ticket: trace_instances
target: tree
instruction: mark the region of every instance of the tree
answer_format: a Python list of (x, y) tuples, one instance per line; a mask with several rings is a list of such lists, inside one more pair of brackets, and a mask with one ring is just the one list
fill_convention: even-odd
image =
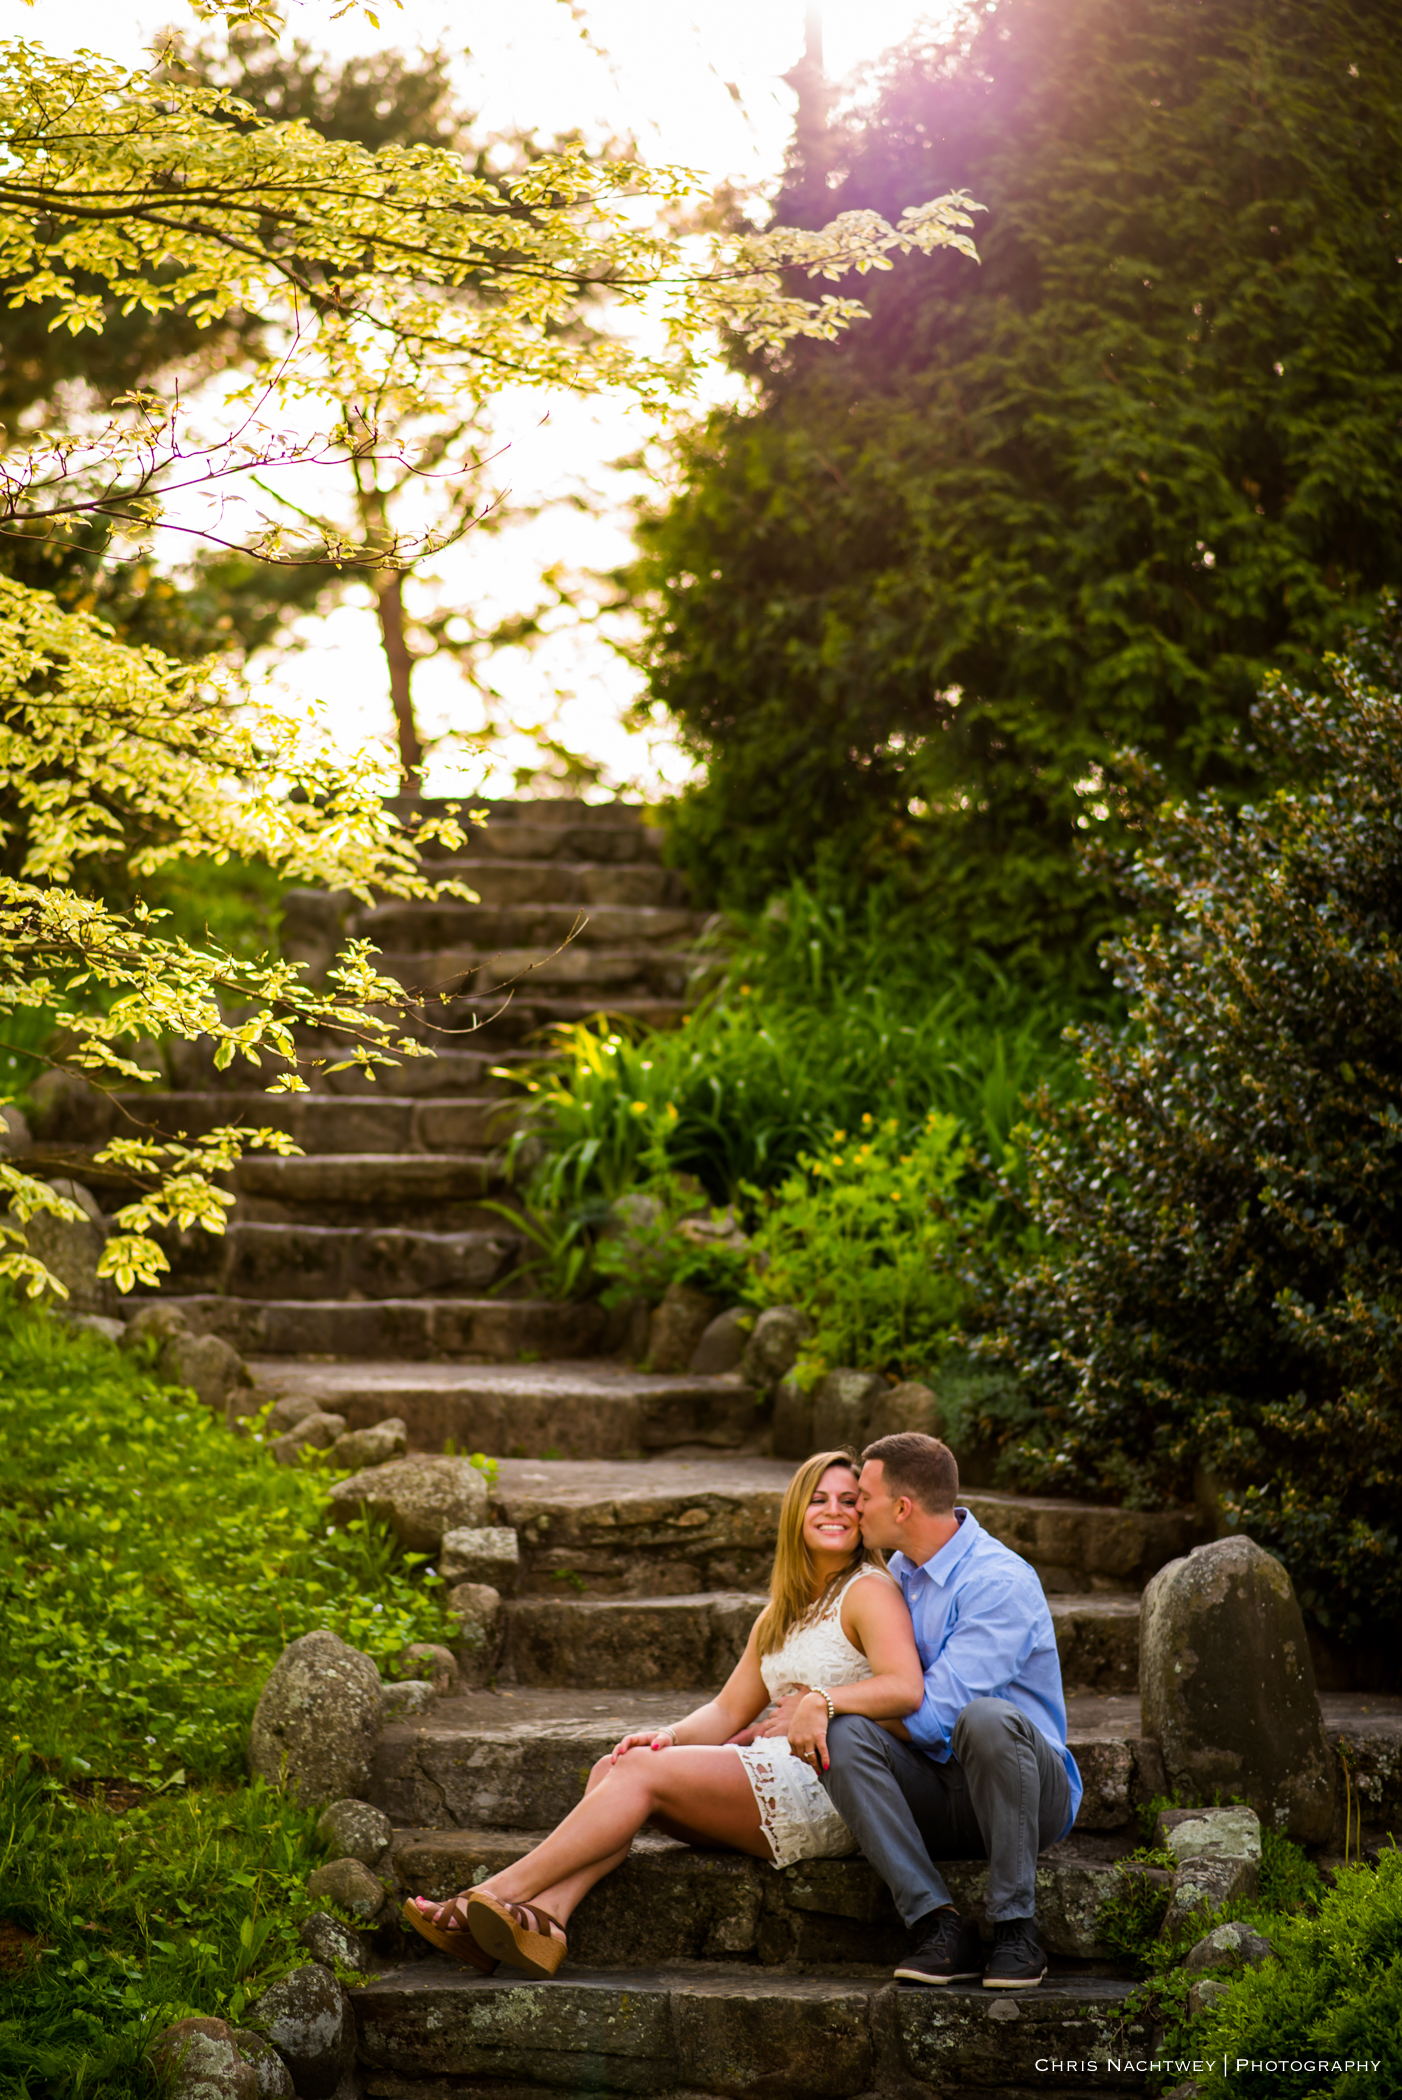
[(1155, 769), (1131, 765), (1125, 782), (1144, 832), (1128, 876), (1136, 912), (1110, 957), (1132, 1008), (1128, 1030), (1083, 1033), (1084, 1100), (1068, 1108), (1043, 1097), (1026, 1140), (1031, 1210), (1048, 1252), (1005, 1296), (1002, 1347), (1016, 1359), (1043, 1415), (1020, 1457), (1023, 1480), (1064, 1492), (1114, 1493), (1147, 1507), (1200, 1492), (1287, 1563), (1313, 1622), (1339, 1637), (1377, 1641), (1402, 1618), (1402, 988), (1402, 622), (1389, 599), (1380, 637), (1328, 662), (1317, 690), (1272, 679), (1253, 712), (1247, 764), (1278, 785), (1233, 815), (1220, 796), (1173, 800)]
[(751, 906), (795, 873), (898, 874), (956, 934), (1037, 970), (1094, 972), (1093, 941), (1114, 919), (1111, 896), (1076, 873), (1076, 841), (1107, 821), (1099, 772), (1126, 743), (1152, 753), (1175, 785), (1247, 789), (1253, 764), (1232, 739), (1268, 665), (1303, 675), (1402, 566), (1401, 49), (1381, 0), (999, 0), (944, 45), (914, 46), (895, 61), (838, 133), (829, 205), (897, 211), (903, 198), (957, 182), (984, 204), (979, 269), (899, 267), (873, 291), (871, 323), (820, 358), (801, 345), (744, 359), (760, 383), (755, 407), (711, 416), (680, 447), (680, 493), (643, 523), (643, 559), (629, 582), (645, 616), (649, 706), (669, 710), (709, 774), (676, 811), (676, 850), (708, 892)]
[[(716, 327), (733, 326), (757, 343), (830, 336), (863, 312), (849, 297), (786, 289), (784, 271), (834, 277), (886, 266), (891, 253), (968, 244), (962, 199), (936, 199), (888, 226), (874, 214), (851, 215), (819, 233), (780, 230), (719, 240), (699, 262), (666, 223), (643, 223), (638, 203), (684, 197), (684, 176), (631, 163), (592, 164), (577, 147), (543, 157), (501, 184), (436, 144), (364, 146), (321, 136), (303, 121), (267, 122), (223, 88), (147, 77), (13, 40), (0, 49), (0, 273), (12, 305), (49, 306), (53, 325), (100, 336), (112, 305), (214, 329), (257, 314), (263, 337), (231, 398), (241, 420), (219, 430), (173, 387), (122, 399), (78, 430), (43, 430), (0, 453), (0, 521), (54, 536), (106, 521), (137, 537), (160, 527), (172, 490), (217, 492), (263, 466), (375, 458), (375, 415), (435, 415), (450, 397), (481, 401), (506, 384), (621, 386), (662, 407), (693, 379)], [(364, 1065), (422, 1048), (402, 1031), (398, 987), (377, 975), (365, 944), (351, 945), (320, 990), (302, 984), (297, 968), (168, 937), (139, 899), (123, 913), (75, 885), (75, 872), (110, 859), (136, 878), (178, 860), (239, 853), (297, 880), (417, 897), (462, 890), (422, 876), (415, 847), (427, 836), (463, 843), (451, 816), (408, 834), (385, 805), (373, 758), (339, 762), (303, 726), (251, 705), (223, 671), (124, 643), (97, 621), (14, 579), (0, 579), (0, 813), (19, 872), (0, 875), (0, 1013), (56, 1004), (72, 1035), (74, 1066), (134, 1081), (146, 1076), (125, 1048), (155, 1034), (216, 1037), (218, 1065), (277, 1057), (273, 1089), (304, 1088), (296, 1027), (331, 1028)], [(146, 1185), (105, 1250), (103, 1269), (126, 1288), (165, 1266), (151, 1232), (162, 1224), (221, 1226), (225, 1202), (209, 1178), (252, 1142), (288, 1148), (278, 1133), (230, 1127), (199, 1146), (117, 1139), (100, 1155)], [(605, 285), (616, 301), (661, 308), (666, 344), (658, 353), (571, 329), (580, 301)], [(24, 1221), (37, 1209), (73, 1213), (49, 1186), (0, 1159), (0, 1183), (11, 1200), (0, 1273), (50, 1283), (25, 1246)], [(239, 550), (268, 562), (299, 559), (296, 536), (270, 524)], [(201, 11), (270, 23), (268, 7), (206, 3)], [(409, 551), (399, 539), (366, 561), (374, 569)], [(315, 555), (356, 558), (351, 542)]]

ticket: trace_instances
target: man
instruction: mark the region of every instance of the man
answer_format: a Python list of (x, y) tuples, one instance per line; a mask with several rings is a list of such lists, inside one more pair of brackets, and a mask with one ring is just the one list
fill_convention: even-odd
[[(884, 1551), (909, 1607), (925, 1678), (924, 1701), (902, 1724), (839, 1713), (828, 1726), (826, 1786), (867, 1859), (885, 1879), (918, 1944), (895, 1976), (929, 1986), (979, 1978), (991, 1989), (1034, 1988), (1045, 1977), (1046, 1957), (1034, 1919), (1036, 1858), (1041, 1849), (1069, 1832), (1082, 1796), (1082, 1780), (1066, 1745), (1065, 1705), (1051, 1616), (1031, 1565), (986, 1533), (967, 1509), (957, 1506), (958, 1476), (954, 1456), (940, 1440), (903, 1432), (880, 1439), (864, 1451), (858, 1502), (865, 1544)], [(988, 1916), (996, 1941), (985, 1965), (979, 1929), (956, 1910), (934, 1861), (983, 1857), (989, 1858)]]

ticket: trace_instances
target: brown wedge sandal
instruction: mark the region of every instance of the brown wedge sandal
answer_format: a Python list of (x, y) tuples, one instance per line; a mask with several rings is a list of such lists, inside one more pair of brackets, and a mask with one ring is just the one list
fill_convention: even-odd
[[(568, 1952), (564, 1926), (537, 1905), (503, 1900), (473, 1889), (468, 1898), (468, 1919), (477, 1942), (491, 1955), (538, 1978), (553, 1978)], [(563, 1936), (555, 1938), (551, 1931), (552, 1926)]]
[(447, 1928), (426, 1916), (414, 1899), (407, 1900), (401, 1912), (402, 1919), (439, 1950), (487, 1975), (494, 1973), (499, 1965), (498, 1960), (482, 1948), (469, 1924), (463, 1899), (458, 1897), (445, 1906), (454, 1922)]

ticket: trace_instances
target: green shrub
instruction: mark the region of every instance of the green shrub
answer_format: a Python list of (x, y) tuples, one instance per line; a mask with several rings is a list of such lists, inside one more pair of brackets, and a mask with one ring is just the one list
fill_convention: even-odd
[[(1212, 2063), (1202, 2082), (1208, 2100), (1299, 2100), (1303, 2093), (1338, 2100), (1369, 2100), (1402, 2090), (1402, 1854), (1392, 1848), (1382, 1855), (1376, 1872), (1362, 1865), (1335, 1869), (1334, 1883), (1312, 1912), (1268, 1921), (1276, 1959), (1231, 1978), (1228, 1990), (1171, 2042), (1172, 2053)], [(1288, 2045), (1309, 2045), (1331, 2059), (1379, 2065), (1302, 2081), (1298, 2074), (1236, 2072), (1236, 2060), (1279, 2058)]]
[(1336, 1634), (1380, 1633), (1402, 1619), (1402, 1209), (1402, 696), (1392, 609), (1384, 643), (1331, 664), (1318, 694), (1274, 681), (1256, 706), (1254, 762), (1276, 778), (1302, 781), (1233, 816), (1216, 798), (1165, 806), (1154, 774), (1131, 769), (1128, 790), (1144, 831), (1131, 876), (1140, 914), (1109, 953), (1134, 1010), (1129, 1031), (1083, 1033), (1084, 1099), (1038, 1102), (1043, 1129), (1026, 1133), (1031, 1212), (1048, 1249), (1006, 1296), (1004, 1343), (1043, 1410), (1042, 1428), (1023, 1451), (1026, 1484), (1156, 1503), (1191, 1493), (1197, 1467), (1216, 1478), (1225, 1514), (1282, 1557), (1312, 1620)]
[(277, 1466), (251, 1438), (235, 1438), (187, 1394), (159, 1390), (131, 1358), (7, 1297), (0, 1301), (0, 1742), (106, 1775), (234, 1774), (242, 1769), (244, 1733), (265, 1677), (287, 1640), (324, 1625), (385, 1665), (408, 1641), (437, 1637), (442, 1619), (433, 1595), (385, 1531), (361, 1522), (343, 1530), (328, 1526), (324, 1485), (311, 1472)]
[(913, 1136), (893, 1116), (878, 1123), (868, 1111), (851, 1132), (836, 1130), (821, 1151), (801, 1155), (797, 1168), (775, 1193), (754, 1238), (755, 1252), (767, 1258), (757, 1284), (763, 1303), (800, 1305), (815, 1325), (795, 1370), (801, 1380), (838, 1365), (872, 1366), (912, 1376), (928, 1368), (957, 1330), (965, 1294), (955, 1269), (960, 1237), (955, 1207), (969, 1158), (958, 1119), (931, 1111)]

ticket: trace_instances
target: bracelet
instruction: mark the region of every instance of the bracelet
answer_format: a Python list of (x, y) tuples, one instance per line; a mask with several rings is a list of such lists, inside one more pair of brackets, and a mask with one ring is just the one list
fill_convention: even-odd
[(811, 1686), (810, 1691), (824, 1700), (826, 1708), (828, 1721), (831, 1722), (835, 1717), (835, 1711), (832, 1697), (826, 1689), (820, 1686)]
[(676, 1724), (668, 1724), (654, 1732), (658, 1735), (666, 1735), (671, 1737), (671, 1747), (678, 1747)]

